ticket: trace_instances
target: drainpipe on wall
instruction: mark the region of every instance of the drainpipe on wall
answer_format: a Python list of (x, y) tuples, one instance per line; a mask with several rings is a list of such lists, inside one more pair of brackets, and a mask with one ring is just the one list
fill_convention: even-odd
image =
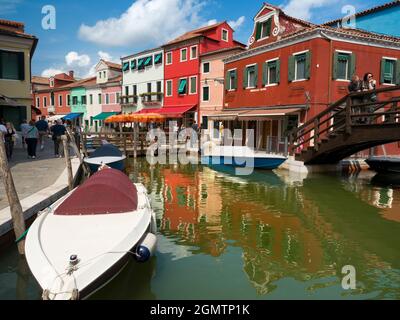
[(321, 36), (322, 35), (327, 39), (328, 39), (330, 43), (330, 47), (329, 54), (330, 54), (329, 61), (329, 69), (328, 86), (328, 107), (331, 103), (331, 89), (332, 79), (333, 73), (332, 75), (333, 69), (333, 43), (332, 38), (327, 35), (323, 32), (321, 32)]

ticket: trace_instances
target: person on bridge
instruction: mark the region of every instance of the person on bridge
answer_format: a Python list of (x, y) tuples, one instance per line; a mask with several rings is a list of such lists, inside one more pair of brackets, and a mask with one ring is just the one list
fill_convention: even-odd
[[(363, 88), (363, 83), (360, 79), (358, 75), (353, 75), (352, 79), (348, 87), (349, 92), (350, 94), (355, 93), (362, 92)], [(351, 99), (353, 107), (353, 113), (358, 114), (362, 113), (362, 108), (360, 107), (356, 107), (356, 105), (361, 104), (363, 101), (362, 97), (353, 97)], [(363, 122), (363, 118), (357, 118), (356, 122), (360, 123)]]
[[(373, 74), (369, 72), (365, 74), (364, 79), (362, 86), (364, 92), (366, 92), (376, 90), (376, 87), (377, 81), (374, 79)], [(364, 103), (372, 103), (378, 101), (376, 93), (373, 93), (369, 95), (365, 95)], [(364, 106), (364, 111), (367, 113), (374, 113), (375, 111), (375, 107), (374, 105)], [(372, 118), (368, 116), (368, 123), (371, 123)]]

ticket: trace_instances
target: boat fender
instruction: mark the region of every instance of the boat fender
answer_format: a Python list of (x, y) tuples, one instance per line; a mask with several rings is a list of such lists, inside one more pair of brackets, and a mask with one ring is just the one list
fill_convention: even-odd
[(157, 237), (152, 233), (148, 233), (141, 243), (139, 243), (136, 254), (136, 258), (138, 262), (145, 262), (149, 261), (152, 256), (154, 255), (156, 247)]

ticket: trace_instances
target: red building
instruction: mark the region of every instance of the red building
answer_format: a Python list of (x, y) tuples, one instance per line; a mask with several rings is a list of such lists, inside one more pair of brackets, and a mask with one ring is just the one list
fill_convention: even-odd
[[(59, 117), (59, 116), (69, 114), (71, 109), (70, 104), (71, 104), (70, 97), (70, 90), (63, 87), (75, 82), (73, 70), (68, 73), (70, 74), (61, 73), (49, 78), (37, 77), (33, 77), (34, 80), (33, 87), (32, 93), (34, 106), (40, 110), (42, 115), (48, 117), (54, 116)], [(45, 85), (46, 78), (48, 84)]]
[(183, 114), (192, 111), (191, 118), (199, 120), (200, 116), (197, 111), (200, 103), (200, 56), (206, 53), (223, 49), (235, 47), (242, 45), (233, 39), (234, 30), (229, 26), (227, 22), (223, 22), (188, 32), (163, 46), (165, 53), (165, 65), (164, 69), (165, 87), (164, 110), (171, 110), (174, 114), (179, 113)]
[[(336, 29), (324, 26), (319, 26), (287, 16), (281, 9), (265, 3), (255, 18), (254, 30), (250, 40), (249, 50), (225, 59), (225, 72), (226, 76), (224, 104), (224, 111), (214, 119), (226, 122), (224, 128), (245, 128), (254, 129), (256, 134), (255, 141), (257, 149), (266, 149), (270, 137), (276, 137), (281, 141), (290, 130), (310, 119), (347, 94), (351, 77), (356, 74), (362, 78), (367, 71), (373, 73), (379, 87), (400, 84), (400, 38), (390, 37), (352, 29)], [(387, 151), (398, 154), (398, 149), (394, 146)]]

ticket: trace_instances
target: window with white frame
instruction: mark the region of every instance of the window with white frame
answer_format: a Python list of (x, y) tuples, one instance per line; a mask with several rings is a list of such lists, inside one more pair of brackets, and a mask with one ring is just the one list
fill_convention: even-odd
[(59, 107), (62, 107), (63, 105), (63, 99), (62, 95), (59, 95)]
[(203, 74), (208, 74), (210, 71), (210, 62), (207, 62), (203, 63)]
[(265, 84), (269, 85), (278, 84), (278, 60), (273, 60), (275, 61), (271, 61), (267, 62), (267, 83)]
[(337, 64), (337, 76), (336, 74), (337, 79), (346, 80), (350, 80), (351, 77), (350, 72), (350, 63), (351, 55), (352, 54), (339, 52), (337, 56), (337, 61), (333, 62)]
[(167, 80), (166, 83), (166, 96), (168, 97), (172, 97), (173, 93), (173, 81), (171, 80)]
[(43, 107), (46, 108), (47, 106), (47, 97), (44, 97), (43, 100)]
[(110, 104), (109, 95), (110, 94), (106, 94), (105, 96), (106, 100), (105, 98), (106, 101), (106, 104)]
[(197, 59), (198, 55), (198, 47), (196, 46), (194, 46), (190, 48), (190, 59), (192, 60)]
[(306, 53), (302, 53), (302, 54), (295, 55), (295, 80), (302, 80), (306, 79)]
[(40, 108), (40, 99), (38, 96), (36, 99), (36, 107), (39, 108)]
[(229, 31), (226, 29), (222, 29), (222, 40), (226, 42), (230, 41), (229, 40)]
[(397, 60), (392, 58), (384, 58), (382, 59), (381, 72), (381, 83), (384, 84), (396, 84), (396, 71)]
[(203, 102), (207, 102), (210, 101), (210, 87), (208, 86), (203, 86), (202, 91), (202, 100)]
[(180, 61), (183, 62), (187, 61), (187, 49), (185, 48), (183, 49), (181, 49), (180, 54)]
[(253, 66), (248, 66), (246, 69), (247, 80), (246, 84), (247, 88), (255, 88), (257, 85), (257, 69), (256, 65), (251, 65)]
[(173, 62), (173, 57), (172, 52), (167, 52), (166, 55), (166, 65), (171, 65)]

